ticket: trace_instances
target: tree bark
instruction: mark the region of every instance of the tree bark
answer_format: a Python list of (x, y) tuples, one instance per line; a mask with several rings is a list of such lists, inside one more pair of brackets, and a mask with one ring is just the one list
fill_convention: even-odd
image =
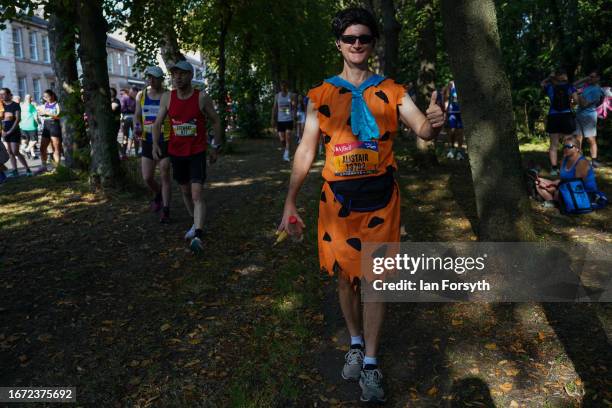
[(86, 134), (83, 122), (83, 109), (81, 100), (75, 46), (76, 5), (73, 1), (65, 2), (56, 1), (51, 3), (52, 13), (49, 18), (48, 32), (51, 63), (58, 83), (57, 93), (64, 113), (61, 120), (63, 146), (66, 166), (73, 169), (88, 170), (89, 159), (88, 154), (89, 141)]
[[(416, 104), (423, 113), (427, 108), (429, 104), (432, 92), (436, 89), (435, 78), (436, 45), (435, 24), (435, 12), (433, 0), (416, 0), (417, 20), (417, 53), (419, 60), (419, 72), (417, 80), (417, 97)], [(435, 154), (435, 141), (425, 141), (419, 138), (416, 138), (417, 153), (415, 159), (420, 164), (426, 166), (437, 164), (437, 158)]]
[(110, 103), (109, 76), (108, 78), (107, 63), (106, 42), (108, 25), (103, 15), (102, 6), (102, 0), (77, 0), (77, 12), (80, 36), (79, 54), (83, 71), (83, 82), (85, 109), (87, 116), (89, 133), (91, 141), (91, 181), (94, 188), (117, 187), (123, 182), (123, 172), (120, 166), (117, 144), (117, 140)]
[(217, 101), (221, 126), (220, 124), (221, 134), (221, 140), (225, 143), (226, 113), (226, 98), (227, 94), (226, 85), (226, 40), (232, 17), (232, 11), (227, 2), (223, 1), (222, 3), (218, 49), (218, 67), (219, 71), (218, 76), (218, 90)]
[(399, 58), (399, 37), (401, 26), (395, 16), (395, 6), (393, 0), (381, 0), (380, 3), (382, 13), (384, 40), (384, 73), (386, 77), (396, 78), (398, 70)]
[(451, 67), (457, 86), (461, 91), (459, 95), (464, 121), (479, 222), (477, 229), (480, 241), (531, 241), (535, 237), (530, 212), (530, 206), (527, 195), (513, 116), (512, 101), (509, 82), (502, 63), (494, 0), (441, 0), (442, 14)]
[(164, 34), (160, 41), (160, 52), (165, 65), (168, 67), (172, 66), (176, 62), (186, 59), (180, 49), (176, 35), (174, 31), (170, 29), (164, 30)]

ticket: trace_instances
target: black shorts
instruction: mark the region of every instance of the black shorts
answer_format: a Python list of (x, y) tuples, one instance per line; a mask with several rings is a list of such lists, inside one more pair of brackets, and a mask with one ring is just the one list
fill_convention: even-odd
[(574, 119), (573, 113), (563, 113), (559, 114), (552, 114), (547, 116), (546, 132), (553, 134), (564, 134), (568, 135), (573, 134), (576, 128), (575, 117)]
[(173, 178), (181, 185), (188, 184), (189, 182), (194, 183), (204, 184), (206, 177), (206, 152), (202, 152), (191, 156), (170, 156), (173, 172)]
[(22, 135), (26, 142), (37, 142), (38, 140), (38, 132), (35, 130), (21, 130)]
[(62, 136), (60, 122), (57, 120), (46, 120), (43, 125), (43, 129), (41, 137), (45, 138), (56, 137), (61, 138)]
[(288, 121), (284, 122), (277, 122), (277, 128), (278, 132), (284, 132), (288, 130), (293, 130), (293, 121)]
[[(152, 152), (152, 142), (144, 141), (143, 139), (142, 144), (142, 157), (145, 157), (149, 159), (154, 160)], [(164, 141), (159, 144), (161, 151), (161, 155), (160, 159), (163, 159), (168, 157), (168, 142)]]
[(19, 129), (16, 130), (11, 133), (11, 134), (4, 137), (4, 142), (9, 143), (16, 143), (20, 144), (21, 142), (21, 134)]

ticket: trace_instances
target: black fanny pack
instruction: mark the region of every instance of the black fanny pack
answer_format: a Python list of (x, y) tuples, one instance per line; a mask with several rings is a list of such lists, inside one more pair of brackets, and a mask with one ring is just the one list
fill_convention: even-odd
[(367, 212), (371, 212), (386, 207), (390, 201), (395, 189), (395, 181), (393, 175), (393, 171), (389, 171), (380, 176), (329, 182), (328, 182), (336, 199), (343, 207), (346, 211)]

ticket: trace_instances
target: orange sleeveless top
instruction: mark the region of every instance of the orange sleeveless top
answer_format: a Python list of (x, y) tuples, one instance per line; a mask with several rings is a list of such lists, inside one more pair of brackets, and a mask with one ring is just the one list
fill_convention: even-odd
[(325, 180), (334, 181), (375, 176), (384, 174), (389, 167), (397, 169), (393, 151), (393, 143), (398, 131), (398, 108), (405, 94), (405, 88), (391, 79), (385, 79), (377, 86), (371, 86), (363, 92), (364, 99), (376, 121), (380, 134), (378, 139), (366, 142), (360, 142), (357, 137), (352, 133), (350, 120), (351, 112), (352, 93), (344, 87), (339, 88), (329, 83), (325, 82), (311, 89), (307, 96), (318, 112), (319, 127), (325, 144), (326, 160), (322, 175)]

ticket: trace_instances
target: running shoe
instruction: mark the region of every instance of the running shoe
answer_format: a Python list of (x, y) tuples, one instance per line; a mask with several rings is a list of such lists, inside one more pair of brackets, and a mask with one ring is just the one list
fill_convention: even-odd
[(195, 224), (185, 233), (184, 238), (186, 240), (190, 240), (194, 238), (195, 236), (195, 231), (196, 229)]
[(557, 177), (559, 174), (558, 170), (556, 168), (552, 168), (550, 172), (550, 176), (553, 177)]
[(150, 207), (151, 211), (155, 213), (159, 212), (162, 208), (162, 202), (154, 199), (150, 203)]
[(168, 224), (170, 221), (170, 217), (168, 212), (162, 211), (160, 215), (160, 223), (163, 224)]
[(43, 174), (43, 173), (47, 172), (47, 169), (45, 165), (43, 165), (34, 173), (37, 175)]
[(8, 178), (15, 178), (19, 177), (19, 175), (18, 170), (14, 169), (16, 170), (12, 170), (9, 175)]
[(465, 158), (464, 154), (460, 151), (457, 151), (455, 158), (455, 160), (464, 160)]
[(603, 166), (603, 164), (599, 161), (596, 159), (592, 159), (591, 163), (593, 168), (599, 168)]
[(363, 348), (358, 345), (353, 345), (345, 355), (345, 363), (341, 375), (344, 380), (353, 381), (358, 381), (360, 377), (363, 363), (364, 355)]
[(26, 171), (26, 176), (28, 177), (32, 177), (33, 175), (32, 171), (30, 171), (32, 170), (28, 168)]
[(446, 156), (449, 159), (454, 159), (455, 157), (455, 152), (453, 148), (450, 148)]
[(283, 156), (283, 160), (288, 162), (290, 161), (289, 152), (288, 150), (285, 150)]
[(544, 201), (542, 205), (545, 209), (555, 208), (556, 206), (555, 201), (547, 200), (548, 201)]
[(190, 248), (194, 254), (199, 254), (203, 252), (203, 245), (201, 239), (197, 237), (195, 237), (191, 240), (190, 247)]
[(382, 385), (383, 376), (379, 368), (369, 369), (364, 368), (361, 372), (359, 382), (359, 384), (362, 390), (362, 394), (360, 398), (362, 402), (381, 403), (387, 402)]

